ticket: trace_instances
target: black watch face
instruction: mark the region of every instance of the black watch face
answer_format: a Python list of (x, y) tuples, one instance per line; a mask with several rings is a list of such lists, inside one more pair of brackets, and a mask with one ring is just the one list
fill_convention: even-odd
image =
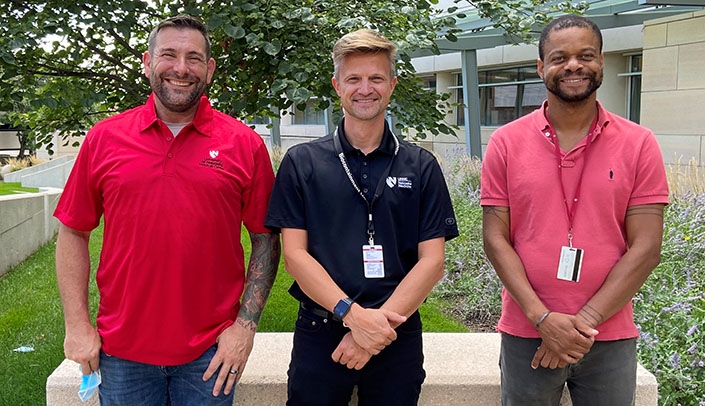
[(340, 318), (342, 318), (346, 313), (350, 305), (349, 303), (343, 300), (340, 300), (334, 309), (334, 313)]

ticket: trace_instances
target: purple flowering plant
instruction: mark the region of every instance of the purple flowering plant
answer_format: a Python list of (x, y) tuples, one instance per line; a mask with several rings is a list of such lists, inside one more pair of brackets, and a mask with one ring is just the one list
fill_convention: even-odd
[(634, 298), (635, 320), (640, 331), (640, 338), (637, 343), (639, 362), (656, 376), (659, 384), (659, 405), (705, 405), (705, 323), (705, 226), (705, 194), (685, 193), (672, 195), (670, 205), (666, 208), (661, 262)]
[(452, 198), (460, 235), (446, 244), (445, 276), (431, 294), (431, 298), (438, 298), (440, 303), (447, 303), (446, 310), (452, 315), (475, 331), (493, 331), (501, 311), (501, 284), (482, 248), (482, 210), (480, 206), (480, 161), (466, 156), (461, 152), (446, 162), (443, 162), (446, 179)]
[[(682, 168), (678, 168), (678, 177), (668, 173), (672, 191), (671, 204), (666, 207), (661, 262), (633, 299), (635, 321), (640, 333), (637, 343), (639, 363), (656, 376), (659, 386), (659, 406), (696, 405), (705, 406), (705, 306), (705, 191), (705, 182), (699, 168), (692, 166), (685, 171), (695, 170), (695, 176), (684, 174)], [(479, 203), (481, 161), (467, 157), (461, 152), (442, 163), (454, 206), (461, 235), (446, 245), (445, 276), (431, 294), (431, 298), (447, 304), (446, 311), (475, 331), (493, 331), (501, 311), (501, 284), (484, 253), (482, 245), (482, 210)], [(677, 183), (683, 183), (684, 176), (688, 182), (685, 188), (673, 187)]]

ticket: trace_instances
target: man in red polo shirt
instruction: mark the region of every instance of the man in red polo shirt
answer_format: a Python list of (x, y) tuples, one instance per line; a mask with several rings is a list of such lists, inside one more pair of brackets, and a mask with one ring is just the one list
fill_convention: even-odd
[(653, 132), (605, 110), (595, 97), (602, 80), (604, 64), (601, 29), (584, 17), (568, 15), (555, 19), (544, 28), (539, 43), (538, 72), (548, 91), (548, 98), (541, 108), (497, 130), (491, 137), (483, 162), (481, 192), (484, 244), (486, 252), (504, 286), (501, 317), (497, 328), (502, 334), (500, 358), (502, 405), (558, 405), (565, 385), (570, 389), (573, 406), (633, 405), (636, 383), (636, 339), (638, 331), (633, 320), (631, 299), (660, 261), (664, 207), (668, 202), (668, 189), (662, 155)]
[[(144, 105), (102, 121), (88, 132), (55, 214), (61, 222), (56, 252), (56, 268), (65, 317), (66, 336), (64, 346), (66, 357), (80, 363), (84, 375), (100, 369), (103, 377), (99, 392), (102, 405), (125, 404), (232, 404), (233, 387), (246, 365), (262, 310), (274, 281), (279, 257), (279, 238), (263, 226), (274, 177), (269, 155), (261, 137), (238, 120), (212, 109), (204, 92), (213, 75), (216, 63), (210, 56), (210, 44), (204, 24), (190, 16), (179, 16), (162, 21), (152, 32), (142, 61), (153, 92)], [(96, 278), (101, 300), (94, 329), (89, 318), (88, 289), (90, 270), (88, 243), (91, 232), (104, 217), (104, 241)], [(249, 231), (253, 247), (247, 275), (240, 238), (242, 223)]]

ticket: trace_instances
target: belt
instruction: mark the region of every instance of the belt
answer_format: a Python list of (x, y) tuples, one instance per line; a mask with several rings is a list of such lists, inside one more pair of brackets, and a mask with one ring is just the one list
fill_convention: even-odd
[(302, 303), (300, 301), (300, 308), (306, 311), (319, 317), (331, 320), (338, 322), (342, 322), (342, 320), (333, 313), (319, 307)]

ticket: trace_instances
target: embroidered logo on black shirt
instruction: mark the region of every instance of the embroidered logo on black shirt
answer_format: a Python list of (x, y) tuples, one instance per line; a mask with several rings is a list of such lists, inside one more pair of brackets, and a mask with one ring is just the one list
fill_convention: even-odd
[(407, 189), (411, 189), (413, 185), (412, 180), (407, 177), (396, 177), (390, 176), (386, 178), (386, 183), (389, 188), (394, 188), (395, 186), (401, 188)]

